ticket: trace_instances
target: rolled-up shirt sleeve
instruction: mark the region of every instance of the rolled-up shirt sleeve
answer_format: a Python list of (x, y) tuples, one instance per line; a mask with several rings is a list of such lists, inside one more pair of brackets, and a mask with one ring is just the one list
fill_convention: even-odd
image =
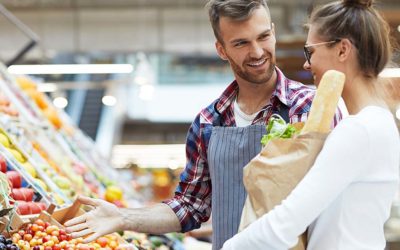
[(205, 153), (206, 148), (202, 131), (204, 129), (200, 123), (200, 116), (197, 116), (189, 129), (186, 141), (186, 166), (180, 177), (180, 181), (173, 198), (162, 202), (170, 206), (177, 216), (181, 224), (181, 232), (186, 232), (200, 227), (201, 223), (206, 221), (209, 219), (211, 212), (211, 180), (209, 175), (209, 171)]

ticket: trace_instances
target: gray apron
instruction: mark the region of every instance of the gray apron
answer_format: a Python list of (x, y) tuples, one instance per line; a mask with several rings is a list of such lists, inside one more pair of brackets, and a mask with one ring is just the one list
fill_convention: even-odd
[[(245, 127), (226, 127), (216, 126), (212, 128), (207, 154), (212, 186), (212, 218), (213, 236), (212, 240), (213, 250), (217, 250), (221, 249), (225, 241), (229, 239), (237, 233), (240, 221), (242, 211), (247, 194), (243, 182), (243, 169), (261, 150), (261, 138), (266, 132), (265, 125), (253, 125)], [(286, 106), (280, 105), (284, 107), (278, 113), (288, 122), (288, 114)]]

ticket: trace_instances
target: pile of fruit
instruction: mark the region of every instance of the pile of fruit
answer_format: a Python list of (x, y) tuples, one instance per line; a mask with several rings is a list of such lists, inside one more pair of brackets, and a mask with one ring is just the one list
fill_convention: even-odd
[(2, 92), (0, 92), (0, 112), (8, 115), (14, 117), (18, 117), (19, 115), (18, 111), (12, 106), (10, 101), (6, 95)]
[(38, 91), (36, 83), (31, 80), (27, 77), (22, 76), (16, 78), (17, 83), (21, 89), (25, 92), (25, 94), (31, 98), (31, 99), (37, 106), (42, 112), (42, 113), (56, 129), (60, 129), (63, 125), (58, 113), (58, 111), (53, 107), (49, 105), (47, 100), (45, 96), (42, 92)]
[(46, 204), (39, 202), (33, 202), (34, 190), (31, 188), (23, 187), (27, 185), (24, 181), (22, 177), (19, 172), (12, 170), (7, 170), (7, 162), (1, 154), (0, 157), (0, 171), (6, 174), (7, 180), (11, 189), (10, 191), (10, 195), (13, 200), (17, 202), (17, 210), (18, 214), (22, 215), (33, 214), (37, 214), (46, 209)]
[(2, 235), (0, 235), (0, 249), (3, 250), (19, 250), (19, 247), (14, 243), (13, 243), (11, 239), (6, 239), (6, 237)]
[(154, 235), (134, 232), (132, 231), (125, 231), (123, 234), (123, 238), (128, 242), (134, 245), (141, 250), (170, 250), (172, 249), (177, 250), (181, 250), (185, 249), (183, 245), (184, 234), (178, 233), (170, 233), (163, 235)]
[[(24, 155), (14, 144), (10, 138), (5, 132), (0, 129), (0, 142), (14, 157), (24, 169), (43, 190), (47, 192), (51, 191), (43, 180), (39, 178), (38, 174), (35, 169), (30, 163)], [(72, 185), (68, 179), (58, 174), (54, 171), (46, 171), (52, 167), (45, 164), (40, 164), (42, 165), (38, 165), (54, 182), (67, 196), (67, 197), (72, 198), (74, 194), (70, 196)], [(61, 205), (65, 202), (57, 193), (52, 193), (53, 198), (54, 197), (56, 204)], [(7, 165), (4, 158), (0, 157), (0, 163), (1, 171), (5, 173), (7, 170)], [(11, 181), (13, 188), (19, 188), (20, 186), (17, 182), (14, 186), (15, 182)], [(17, 176), (14, 180), (18, 180), (21, 178)]]
[[(99, 249), (118, 250), (123, 250), (124, 248), (119, 245), (117, 237), (114, 235), (109, 235), (99, 238), (94, 242), (87, 244), (83, 244), (83, 238), (72, 239), (71, 235), (66, 233), (64, 229), (61, 229), (57, 226), (44, 221), (40, 219), (38, 219), (12, 235), (11, 240), (7, 243), (14, 244), (16, 248), (11, 250), (18, 250), (17, 248), (23, 250), (95, 250)], [(0, 250), (5, 249), (0, 245)]]

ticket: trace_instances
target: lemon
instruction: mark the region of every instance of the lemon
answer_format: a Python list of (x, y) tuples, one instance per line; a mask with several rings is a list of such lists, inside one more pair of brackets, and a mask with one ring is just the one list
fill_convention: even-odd
[(121, 200), (123, 195), (122, 191), (119, 187), (113, 186), (108, 186), (105, 193), (105, 200), (111, 202), (113, 202), (117, 200)]
[(26, 163), (21, 164), (30, 175), (34, 178), (38, 177), (37, 176), (37, 174), (35, 168), (28, 162), (24, 162)]
[(8, 148), (9, 152), (15, 157), (15, 159), (21, 163), (27, 162), (26, 161), (26, 160), (22, 154), (17, 150), (16, 149)]
[(7, 136), (1, 133), (0, 134), (0, 143), (4, 146), (8, 148), (9, 146), (10, 148), (10, 142)]

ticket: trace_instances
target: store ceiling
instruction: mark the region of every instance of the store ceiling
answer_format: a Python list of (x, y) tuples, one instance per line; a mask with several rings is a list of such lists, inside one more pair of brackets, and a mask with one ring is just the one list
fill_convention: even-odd
[[(11, 9), (18, 8), (27, 8), (31, 9), (42, 8), (88, 8), (133, 7), (162, 7), (191, 6), (195, 7), (204, 6), (207, 0), (111, 0), (113, 1), (107, 0), (0, 0), (0, 3)], [(283, 5), (291, 7), (292, 6), (309, 6), (315, 3), (323, 3), (332, 1), (330, 0), (269, 0), (268, 3), (272, 6), (279, 6)], [(381, 0), (378, 4), (387, 7), (396, 7), (400, 9), (399, 0)]]

